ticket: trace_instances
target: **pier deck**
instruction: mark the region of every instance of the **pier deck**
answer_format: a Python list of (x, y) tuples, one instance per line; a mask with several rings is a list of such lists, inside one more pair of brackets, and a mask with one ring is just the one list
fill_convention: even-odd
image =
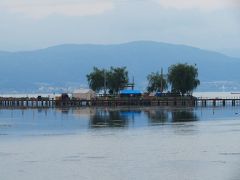
[(43, 108), (66, 107), (71, 107), (94, 106), (171, 106), (175, 106), (179, 107), (183, 106), (189, 107), (200, 106), (204, 107), (209, 106), (233, 106), (240, 105), (240, 98), (198, 98), (190, 96), (185, 96), (183, 97), (179, 96), (177, 97), (110, 97), (112, 98), (106, 97), (99, 97), (94, 99), (88, 100), (81, 99), (81, 100), (76, 99), (62, 100), (57, 100), (53, 98), (44, 97), (38, 98), (34, 98), (24, 97), (20, 98), (8, 97), (0, 97), (0, 107), (5, 108)]

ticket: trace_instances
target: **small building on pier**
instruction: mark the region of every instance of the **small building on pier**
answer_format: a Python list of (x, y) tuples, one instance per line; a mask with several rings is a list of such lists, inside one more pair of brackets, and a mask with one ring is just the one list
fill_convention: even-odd
[(79, 100), (91, 100), (91, 99), (96, 97), (96, 95), (95, 91), (94, 91), (90, 89), (77, 89), (79, 90), (75, 90), (72, 94), (72, 98)]

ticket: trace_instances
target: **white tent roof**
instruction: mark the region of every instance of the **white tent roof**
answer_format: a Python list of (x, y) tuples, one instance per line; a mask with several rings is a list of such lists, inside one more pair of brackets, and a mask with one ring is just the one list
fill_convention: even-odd
[(73, 93), (76, 94), (82, 94), (91, 93), (95, 93), (93, 90), (89, 89), (76, 89), (78, 90), (74, 90)]

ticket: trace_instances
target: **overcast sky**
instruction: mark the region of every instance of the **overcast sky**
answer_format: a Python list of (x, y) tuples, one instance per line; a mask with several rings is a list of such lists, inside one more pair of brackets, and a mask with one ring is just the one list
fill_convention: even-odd
[(202, 48), (215, 50), (220, 49), (240, 49), (240, 0), (0, 0), (0, 50), (16, 51), (17, 50), (28, 50), (42, 48), (60, 44), (73, 43), (81, 44), (86, 43), (97, 43), (106, 44), (119, 43), (140, 40), (151, 40), (156, 41), (190, 45)]

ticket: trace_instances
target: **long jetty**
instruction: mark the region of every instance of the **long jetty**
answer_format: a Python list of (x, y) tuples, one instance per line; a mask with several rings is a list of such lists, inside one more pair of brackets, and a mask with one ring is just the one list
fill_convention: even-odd
[(212, 107), (219, 106), (235, 106), (240, 105), (240, 98), (197, 98), (192, 96), (162, 97), (153, 97), (147, 96), (149, 97), (101, 97), (93, 98), (89, 100), (85, 99), (58, 99), (46, 97), (37, 98), (33, 97), (23, 97), (19, 98), (13, 97), (0, 97), (0, 107), (3, 108), (45, 108), (66, 107), (70, 107), (99, 106), (158, 106), (182, 107), (197, 107), (202, 106), (200, 107), (214, 106)]

